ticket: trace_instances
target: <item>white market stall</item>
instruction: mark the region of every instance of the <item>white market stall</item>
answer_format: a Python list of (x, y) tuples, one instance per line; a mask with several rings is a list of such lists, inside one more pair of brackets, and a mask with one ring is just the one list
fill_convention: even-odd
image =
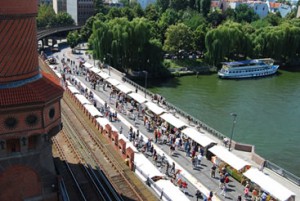
[(242, 173), (251, 167), (250, 163), (240, 158), (231, 152), (226, 149), (225, 147), (217, 145), (214, 146), (208, 149), (209, 153), (210, 152), (217, 157), (212, 157), (212, 161), (218, 165), (219, 167), (220, 168), (225, 167), (228, 173), (234, 178), (238, 181), (241, 182), (243, 178), (241, 177), (243, 177)]
[(148, 100), (145, 98), (141, 95), (137, 93), (130, 93), (129, 96), (139, 103), (141, 104), (146, 102)]
[(143, 175), (142, 176), (142, 178), (145, 182), (147, 179), (147, 177), (151, 178), (155, 176), (164, 176), (145, 156), (141, 153), (138, 153), (134, 155), (134, 162), (136, 169), (135, 167), (135, 172), (140, 174), (139, 176)]
[(90, 69), (88, 69), (96, 74), (98, 74), (101, 70), (99, 68), (93, 67)]
[(114, 86), (116, 86), (120, 84), (121, 83), (117, 80), (113, 78), (108, 77), (110, 78), (106, 79), (107, 82)]
[(123, 84), (119, 84), (121, 85), (117, 85), (116, 88), (122, 92), (126, 94), (131, 93), (129, 92), (133, 92), (132, 91), (130, 88)]
[(206, 147), (211, 144), (218, 144), (215, 141), (201, 133), (194, 129), (194, 128), (189, 127), (182, 130), (183, 135), (184, 134), (190, 138), (194, 141), (201, 145), (201, 146)]
[(97, 74), (104, 79), (106, 79), (110, 77), (108, 74), (102, 71)]
[(77, 88), (71, 85), (67, 86), (67, 87), (70, 91), (71, 93), (75, 95), (76, 94), (80, 94), (80, 93)]
[(93, 65), (87, 62), (86, 62), (82, 65), (86, 68), (92, 68), (93, 66)]
[(166, 112), (164, 109), (158, 106), (154, 103), (150, 102), (146, 102), (145, 104), (147, 108), (153, 112), (153, 113), (157, 115), (161, 115), (162, 113)]
[(96, 119), (96, 120), (99, 124), (100, 125), (103, 127), (104, 127), (108, 124), (110, 124), (109, 120), (103, 117), (99, 117), (97, 118)]
[(179, 129), (180, 128), (185, 127), (183, 126), (187, 126), (187, 124), (182, 121), (171, 114), (167, 113), (165, 113), (160, 116), (160, 117), (170, 124), (174, 126), (174, 127)]
[(256, 168), (250, 168), (250, 169), (246, 171), (246, 172), (242, 174), (249, 179), (254, 183), (258, 185), (262, 190), (267, 192), (273, 197), (281, 201), (294, 201), (295, 199), (295, 193), (294, 193), (279, 183), (263, 173)]
[[(181, 189), (176, 186), (168, 180), (161, 179), (155, 182), (155, 183), (159, 188), (163, 190), (163, 194), (167, 195), (169, 199), (174, 200), (187, 201), (191, 200), (181, 191)], [(167, 200), (164, 196), (162, 200)]]
[(209, 151), (211, 152), (220, 159), (235, 169), (239, 171), (240, 171), (247, 166), (250, 166), (250, 163), (249, 163), (244, 160), (240, 158), (234, 154), (228, 151), (225, 147), (217, 145), (210, 148)]
[(84, 105), (85, 109), (89, 112), (91, 116), (96, 117), (103, 117), (103, 115), (96, 109), (97, 108), (92, 105), (86, 105), (88, 104)]
[(85, 98), (86, 97), (80, 94), (75, 94), (75, 96), (77, 99), (81, 104), (81, 105), (90, 104), (91, 105), (90, 101), (89, 100)]

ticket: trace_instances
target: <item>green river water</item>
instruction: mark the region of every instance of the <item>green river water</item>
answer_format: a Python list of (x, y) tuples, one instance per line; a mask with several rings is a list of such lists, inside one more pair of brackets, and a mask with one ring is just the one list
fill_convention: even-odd
[(230, 136), (233, 118), (229, 113), (233, 112), (237, 114), (237, 122), (234, 131), (233, 139), (240, 142), (255, 145), (256, 152), (267, 160), (271, 161), (298, 176), (300, 176), (300, 115), (300, 73), (280, 71), (279, 75), (257, 79), (237, 80), (223, 80), (218, 78), (216, 74), (212, 75), (190, 76), (181, 77), (168, 80), (158, 83), (154, 81), (150, 82), (150, 91), (162, 95), (166, 100), (202, 121), (227, 136)]

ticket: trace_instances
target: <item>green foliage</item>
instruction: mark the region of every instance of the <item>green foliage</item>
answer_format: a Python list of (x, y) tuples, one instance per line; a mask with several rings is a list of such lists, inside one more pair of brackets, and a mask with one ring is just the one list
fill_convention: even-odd
[(51, 5), (50, 5), (43, 4), (39, 6), (37, 18), (37, 27), (50, 27), (50, 25), (55, 19), (55, 13)]
[(214, 27), (218, 26), (224, 21), (224, 17), (222, 11), (219, 9), (217, 9), (212, 11), (208, 14), (207, 19), (207, 21)]
[(201, 15), (195, 11), (191, 10), (186, 10), (183, 14), (181, 18), (181, 20), (182, 22), (193, 30), (196, 30), (198, 26), (202, 25), (207, 23), (205, 18)]
[(61, 12), (56, 15), (51, 5), (47, 5), (43, 4), (39, 6), (37, 20), (37, 27), (41, 28), (44, 27), (46, 28), (64, 26), (69, 26), (74, 25), (74, 21), (71, 16), (67, 13), (65, 12)]
[(69, 34), (67, 36), (67, 42), (72, 49), (74, 48), (79, 44), (80, 40), (80, 36), (78, 32), (79, 31), (72, 31), (74, 32), (69, 32)]
[(229, 58), (234, 59), (238, 58), (242, 55), (245, 59), (251, 52), (252, 48), (252, 44), (250, 38), (248, 34), (244, 32), (242, 25), (234, 22), (229, 21), (215, 29), (210, 30), (206, 35), (205, 42), (207, 50), (206, 55), (209, 62), (215, 66), (219, 65), (220, 62)]
[(111, 65), (123, 71), (134, 70), (146, 70), (153, 74), (157, 74), (163, 58), (162, 50), (160, 42), (156, 39), (152, 39), (150, 22), (144, 18), (134, 18), (131, 22), (126, 18), (117, 18), (104, 22), (98, 20), (94, 22), (93, 33), (89, 41), (91, 47), (93, 47), (93, 53), (94, 57), (103, 61), (107, 62)]
[(193, 38), (193, 33), (189, 27), (182, 23), (178, 23), (180, 24), (172, 25), (167, 29), (167, 30), (165, 34), (166, 36), (166, 38), (164, 46), (164, 50), (167, 51), (175, 53), (179, 52), (179, 50), (184, 50), (188, 51), (192, 49), (194, 46), (192, 42), (194, 41)]
[(156, 7), (152, 4), (151, 4), (147, 6), (145, 10), (145, 17), (150, 20), (155, 21), (157, 21), (159, 18), (159, 13), (156, 9)]
[(236, 17), (236, 21), (240, 23), (242, 22), (246, 22), (250, 23), (259, 19), (259, 16), (255, 13), (253, 9), (247, 6), (249, 5), (246, 4), (241, 4), (235, 9)]

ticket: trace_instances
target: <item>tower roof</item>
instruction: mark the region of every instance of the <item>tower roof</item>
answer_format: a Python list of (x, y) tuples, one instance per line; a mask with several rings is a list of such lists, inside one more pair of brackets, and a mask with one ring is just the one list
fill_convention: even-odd
[(57, 80), (52, 75), (45, 73), (43, 73), (43, 77), (39, 79), (36, 81), (26, 84), (20, 87), (1, 89), (0, 92), (0, 106), (3, 107), (18, 105), (27, 104), (41, 103), (43, 102), (45, 103), (49, 101), (62, 96), (63, 90), (60, 86)]

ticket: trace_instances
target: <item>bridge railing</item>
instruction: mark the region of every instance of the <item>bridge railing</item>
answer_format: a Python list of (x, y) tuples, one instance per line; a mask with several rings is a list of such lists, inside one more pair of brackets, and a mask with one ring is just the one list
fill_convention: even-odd
[[(178, 114), (186, 118), (190, 118), (191, 121), (194, 125), (199, 126), (210, 134), (211, 134), (221, 140), (223, 140), (226, 136), (220, 132), (206, 124), (198, 119), (182, 110), (181, 109), (166, 101), (165, 100), (165, 104), (169, 111), (170, 110), (175, 110), (177, 114)], [(269, 161), (266, 161), (266, 167), (285, 178), (299, 186), (300, 186), (300, 178), (297, 176)], [(139, 90), (144, 92), (145, 93), (149, 96), (153, 98), (154, 94), (143, 87), (139, 85), (130, 79), (123, 76), (124, 81), (128, 82), (130, 84)]]
[(300, 178), (293, 174), (288, 171), (285, 170), (279, 166), (267, 160), (266, 159), (265, 166), (266, 167), (276, 173), (292, 182), (297, 185), (300, 186)]

